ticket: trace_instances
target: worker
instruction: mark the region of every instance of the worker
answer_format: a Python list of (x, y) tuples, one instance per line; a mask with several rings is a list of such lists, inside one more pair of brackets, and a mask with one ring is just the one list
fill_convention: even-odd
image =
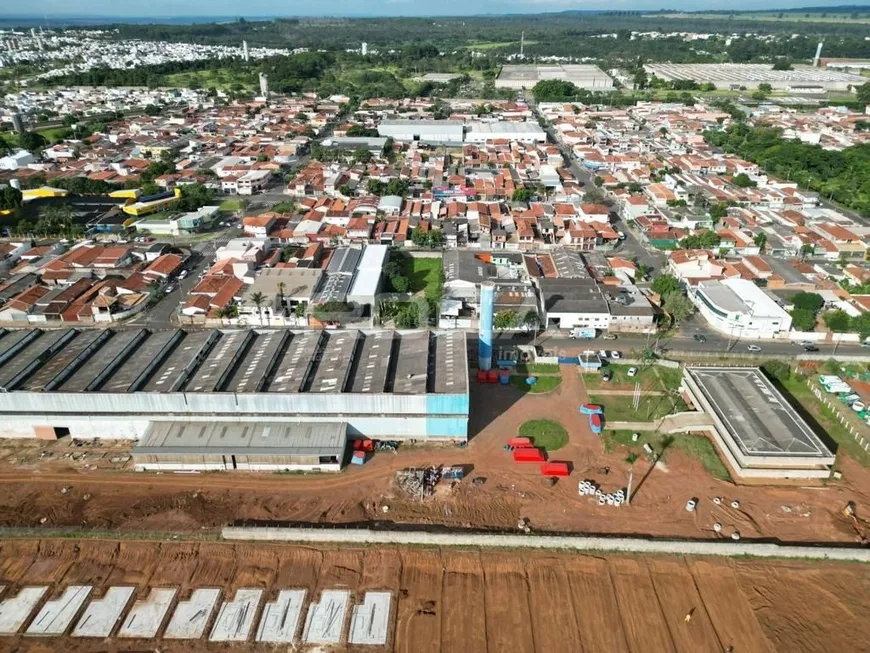
[(684, 619), (685, 624), (690, 622), (695, 611), (695, 608), (692, 608), (686, 615)]

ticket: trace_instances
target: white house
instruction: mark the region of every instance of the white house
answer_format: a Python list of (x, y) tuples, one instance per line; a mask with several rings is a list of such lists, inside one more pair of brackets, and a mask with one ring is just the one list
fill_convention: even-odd
[(25, 150), (19, 150), (4, 157), (0, 158), (0, 169), (7, 170), (16, 170), (27, 167), (28, 165), (36, 162), (36, 158), (29, 152)]
[(781, 333), (790, 331), (792, 322), (791, 316), (761, 289), (750, 281), (738, 278), (721, 280), (701, 281), (695, 288), (690, 288), (689, 295), (701, 314), (714, 329), (731, 337), (747, 340), (775, 338)]

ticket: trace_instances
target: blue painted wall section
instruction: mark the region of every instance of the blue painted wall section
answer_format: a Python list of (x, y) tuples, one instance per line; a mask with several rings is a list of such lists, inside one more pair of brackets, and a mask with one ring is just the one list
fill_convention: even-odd
[(436, 438), (467, 439), (468, 429), (468, 420), (470, 404), (469, 395), (464, 394), (460, 395), (426, 395), (426, 436)]
[(484, 282), (480, 288), (480, 308), (479, 331), (479, 370), (490, 371), (492, 364), (493, 318), (495, 291), (495, 286), (490, 282)]

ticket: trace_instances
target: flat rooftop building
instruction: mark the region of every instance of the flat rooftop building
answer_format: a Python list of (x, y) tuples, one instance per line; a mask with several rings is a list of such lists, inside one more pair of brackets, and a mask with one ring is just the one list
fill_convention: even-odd
[(695, 406), (709, 415), (712, 420), (711, 435), (721, 454), (736, 475), (754, 479), (827, 478), (835, 459), (833, 453), (758, 367), (732, 367), (690, 366), (684, 370), (683, 387)]
[(495, 83), (496, 88), (525, 89), (532, 89), (539, 81), (550, 80), (562, 80), (570, 82), (583, 89), (592, 90), (609, 91), (613, 89), (613, 82), (612, 78), (596, 66), (584, 64), (558, 64), (554, 65), (504, 65)]
[(806, 66), (795, 66), (793, 70), (783, 71), (774, 70), (770, 64), (682, 64), (658, 63), (644, 65), (647, 73), (665, 81), (692, 80), (700, 83), (712, 83), (719, 89), (724, 90), (744, 88), (748, 90), (756, 90), (761, 83), (768, 83), (775, 90), (801, 92), (810, 92), (815, 89), (819, 91), (846, 91), (867, 81), (862, 76), (825, 69)]
[(241, 330), (126, 329), (94, 331), (30, 329), (0, 332), (0, 377), (6, 382), (0, 395), (0, 437), (56, 437), (138, 439), (153, 431), (154, 423), (289, 425), (297, 429), (323, 423), (343, 422), (349, 438), (406, 439), (466, 439), (469, 403), (466, 346), (464, 332), (263, 329)]

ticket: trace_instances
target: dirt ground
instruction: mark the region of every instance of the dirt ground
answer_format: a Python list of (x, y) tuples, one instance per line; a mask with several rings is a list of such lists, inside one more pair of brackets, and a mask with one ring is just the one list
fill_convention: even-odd
[[(870, 514), (870, 473), (844, 455), (839, 465), (844, 477), (820, 487), (734, 485), (711, 477), (696, 459), (674, 448), (654, 470), (644, 457), (633, 463), (633, 501), (629, 507), (598, 506), (593, 498), (577, 495), (577, 483), (583, 479), (596, 480), (607, 493), (627, 486), (629, 470), (625, 450), (606, 451), (576, 407), (586, 399), (582, 383), (573, 368), (564, 368), (562, 385), (549, 395), (524, 394), (509, 386), (472, 384), (471, 442), (464, 449), (451, 446), (402, 447), (398, 454), (378, 453), (362, 467), (351, 466), (337, 474), (267, 474), (232, 473), (178, 474), (136, 473), (124, 469), (123, 450), (116, 444), (74, 449), (88, 454), (88, 470), (64, 457), (70, 443), (0, 443), (0, 526), (54, 526), (168, 532), (216, 532), (221, 526), (239, 520), (351, 523), (377, 520), (494, 529), (515, 529), (520, 517), (529, 519), (533, 531), (664, 536), (708, 539), (729, 538), (736, 532), (744, 539), (775, 539), (787, 542), (856, 542), (856, 527), (840, 514), (847, 501), (855, 501), (860, 519)], [(544, 485), (537, 465), (517, 465), (501, 447), (524, 421), (536, 418), (558, 419), (569, 431), (570, 443), (550, 458), (572, 463), (573, 474), (550, 489)], [(473, 466), (473, 472), (454, 487), (443, 482), (432, 499), (414, 501), (395, 487), (394, 472), (402, 468), (432, 464)], [(696, 512), (685, 511), (687, 499), (700, 499)], [(471, 478), (485, 476), (486, 484), (472, 485)], [(38, 453), (46, 448), (54, 453), (47, 458)], [(732, 500), (739, 500), (739, 509), (729, 507)], [(720, 506), (713, 503), (714, 496), (724, 499)]]
[[(282, 589), (306, 588), (306, 605), (324, 589), (348, 588), (357, 604), (366, 590), (390, 590), (393, 598), (387, 647), (337, 646), (328, 651), (393, 651), (399, 653), (457, 652), (466, 653), (583, 653), (643, 651), (682, 653), (744, 653), (862, 651), (870, 637), (870, 567), (854, 564), (730, 560), (713, 558), (598, 556), (554, 553), (390, 547), (368, 548), (317, 548), (275, 544), (56, 540), (8, 540), (0, 544), (0, 582), (9, 586), (4, 597), (26, 585), (51, 585), (45, 599), (57, 597), (68, 584), (93, 584), (93, 598), (117, 584), (134, 585), (139, 599), (154, 587), (179, 587), (176, 601), (185, 599), (195, 587), (220, 587), (225, 599), (240, 588), (263, 588), (260, 609)], [(93, 642), (74, 638), (33, 639), (19, 635), (0, 638), (0, 650), (25, 652), (206, 651), (216, 650), (275, 651), (274, 645), (208, 643), (205, 639), (180, 643), (161, 639), (162, 628), (154, 640), (123, 640), (113, 637)]]

